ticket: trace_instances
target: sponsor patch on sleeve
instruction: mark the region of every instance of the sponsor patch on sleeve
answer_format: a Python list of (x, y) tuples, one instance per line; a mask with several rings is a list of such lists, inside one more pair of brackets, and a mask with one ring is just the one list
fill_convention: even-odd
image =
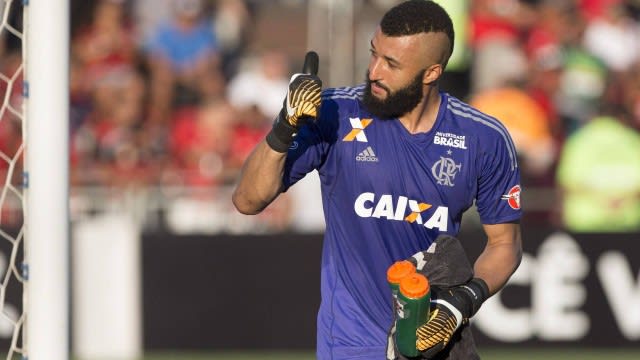
[(519, 210), (521, 208), (520, 199), (521, 189), (520, 185), (515, 185), (509, 190), (507, 194), (502, 195), (501, 198), (502, 200), (506, 200), (508, 204), (511, 208), (515, 210)]

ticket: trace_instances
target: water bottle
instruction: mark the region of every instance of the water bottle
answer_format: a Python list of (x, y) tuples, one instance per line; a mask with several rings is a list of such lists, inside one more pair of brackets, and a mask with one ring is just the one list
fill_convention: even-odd
[(421, 326), (427, 322), (429, 316), (430, 302), (430, 288), (428, 280), (424, 275), (417, 273), (411, 273), (402, 278), (399, 283), (396, 304), (396, 331), (395, 336), (397, 349), (406, 357), (414, 357), (420, 354), (416, 347), (416, 330)]

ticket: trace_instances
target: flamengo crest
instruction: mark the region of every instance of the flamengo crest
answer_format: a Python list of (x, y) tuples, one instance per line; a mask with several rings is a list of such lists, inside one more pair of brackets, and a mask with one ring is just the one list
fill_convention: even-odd
[(456, 164), (452, 158), (446, 158), (441, 156), (439, 160), (432, 166), (432, 175), (436, 178), (438, 185), (444, 185), (452, 187), (455, 185), (453, 182), (457, 173), (457, 172), (461, 170), (461, 164)]

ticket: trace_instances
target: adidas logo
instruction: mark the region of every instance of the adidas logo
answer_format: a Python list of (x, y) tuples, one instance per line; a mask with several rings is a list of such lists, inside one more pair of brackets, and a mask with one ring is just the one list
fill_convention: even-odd
[(371, 146), (368, 146), (366, 149), (359, 153), (356, 157), (356, 161), (373, 162), (377, 162), (379, 161), (374, 152)]

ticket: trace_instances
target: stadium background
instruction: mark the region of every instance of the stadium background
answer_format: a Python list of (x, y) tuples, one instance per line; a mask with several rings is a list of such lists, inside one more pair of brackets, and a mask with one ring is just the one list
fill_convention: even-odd
[[(361, 83), (367, 65), (369, 38), (380, 16), (397, 0), (92, 0), (71, 1), (71, 186), (72, 256), (71, 346), (77, 358), (149, 359), (260, 358), (313, 358), (316, 313), (319, 302), (319, 260), (323, 222), (316, 176), (309, 176), (258, 217), (241, 216), (232, 209), (230, 194), (244, 157), (265, 134), (285, 92), (288, 77), (300, 67), (305, 50), (314, 49), (321, 55), (320, 75), (326, 87)], [(521, 267), (505, 290), (485, 305), (475, 320), (476, 335), (485, 359), (640, 358), (640, 318), (640, 183), (638, 179), (640, 112), (640, 2), (613, 0), (449, 0), (440, 2), (452, 13), (458, 35), (455, 52), (441, 88), (501, 117), (515, 138), (522, 164), (525, 256)], [(566, 155), (567, 143), (603, 113), (629, 125), (614, 135), (616, 144), (605, 143), (598, 159)], [(465, 217), (461, 238), (473, 260), (483, 245), (480, 225), (473, 208)], [(19, 60), (16, 40), (3, 38), (1, 72), (10, 73)], [(588, 224), (563, 221), (575, 217), (567, 202), (578, 192), (592, 211), (583, 215)], [(20, 130), (1, 122), (2, 151), (9, 153)], [(10, 198), (3, 206), (3, 224), (22, 221)], [(21, 296), (9, 287), (7, 302), (18, 310)], [(0, 322), (0, 338), (3, 350), (11, 332)], [(598, 185), (574, 181), (578, 177), (598, 178)], [(8, 21), (19, 25), (20, 14), (12, 13)], [(177, 26), (193, 36), (180, 37)]]

